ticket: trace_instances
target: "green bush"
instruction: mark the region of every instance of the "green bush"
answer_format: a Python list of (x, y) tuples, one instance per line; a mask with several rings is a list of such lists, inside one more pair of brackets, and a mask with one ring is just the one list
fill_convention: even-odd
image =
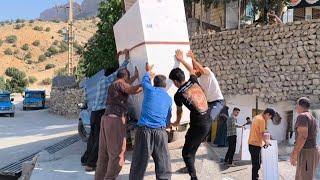
[(14, 22), (19, 23), (24, 23), (26, 21), (23, 19), (18, 19)]
[(67, 75), (67, 68), (66, 67), (64, 68), (60, 68), (56, 70), (55, 70), (54, 74), (57, 76), (60, 76)]
[(60, 23), (60, 21), (58, 20), (52, 20), (52, 22), (56, 23)]
[(17, 78), (19, 77), (21, 78), (25, 78), (26, 76), (26, 74), (18, 69), (14, 67), (10, 67), (6, 69), (5, 74), (10, 77), (15, 78), (13, 77)]
[(42, 82), (43, 85), (50, 85), (52, 81), (50, 78), (45, 78), (47, 79), (43, 79)]
[(53, 45), (58, 46), (59, 42), (60, 41), (56, 40), (53, 42)]
[(17, 36), (13, 35), (8, 36), (6, 38), (6, 42), (12, 44), (16, 42), (17, 40)]
[(49, 28), (48, 26), (45, 30), (46, 32), (50, 32), (51, 30), (50, 26)]
[(12, 47), (16, 48), (18, 46), (16, 44), (12, 44)]
[(43, 27), (37, 26), (36, 25), (33, 29), (37, 31), (42, 31), (43, 29)]
[(37, 78), (33, 76), (29, 76), (28, 79), (28, 80), (30, 84), (34, 84), (37, 80)]
[(68, 45), (65, 41), (61, 41), (60, 44), (59, 49), (60, 47), (60, 51), (58, 52), (62, 53), (68, 51), (69, 46)]
[(43, 54), (47, 57), (51, 57), (52, 56), (51, 52), (48, 51)]
[(22, 28), (23, 26), (24, 28), (24, 24), (18, 24), (16, 25), (15, 25), (14, 29), (18, 29), (17, 30)]
[(6, 48), (8, 49), (5, 49), (4, 54), (7, 55), (13, 55), (13, 51), (9, 48)]
[(25, 51), (29, 50), (29, 45), (27, 44), (25, 44), (20, 48)]
[(34, 62), (30, 59), (28, 59), (24, 61), (28, 64), (32, 64)]
[(24, 56), (24, 60), (31, 59), (32, 58), (32, 54), (29, 52)]
[(39, 40), (35, 40), (32, 44), (32, 45), (37, 46), (41, 45), (40, 44), (40, 41)]
[(76, 50), (77, 55), (78, 54), (82, 54), (82, 53), (84, 49), (76, 40), (73, 45), (73, 46)]
[(61, 28), (59, 31), (58, 29), (58, 32), (59, 34), (63, 34), (63, 32)]
[(52, 56), (53, 55), (60, 53), (59, 52), (59, 51), (57, 47), (52, 45), (53, 46), (50, 46), (47, 50), (47, 52), (50, 52)]
[(0, 77), (0, 90), (7, 90), (6, 83), (5, 79), (1, 76)]
[(53, 64), (47, 64), (45, 67), (46, 70), (51, 69), (57, 67)]
[(0, 48), (2, 46), (3, 42), (4, 41), (0, 39)]
[(46, 60), (46, 56), (44, 55), (40, 55), (38, 58), (38, 62), (44, 62)]
[(19, 52), (19, 49), (16, 49), (14, 52), (15, 55), (19, 54), (20, 50)]
[(30, 20), (29, 23), (32, 23), (30, 24), (34, 23), (34, 20)]

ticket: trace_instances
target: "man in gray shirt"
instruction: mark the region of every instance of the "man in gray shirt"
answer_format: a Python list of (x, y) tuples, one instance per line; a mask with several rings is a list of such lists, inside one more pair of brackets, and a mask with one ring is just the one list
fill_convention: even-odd
[(224, 160), (226, 164), (230, 167), (231, 166), (235, 166), (233, 163), (233, 158), (235, 153), (237, 140), (237, 132), (236, 128), (239, 127), (243, 127), (236, 124), (237, 120), (238, 119), (236, 119), (240, 112), (240, 109), (236, 107), (235, 107), (231, 116), (228, 118), (227, 123), (227, 138), (229, 146), (228, 149), (227, 153)]

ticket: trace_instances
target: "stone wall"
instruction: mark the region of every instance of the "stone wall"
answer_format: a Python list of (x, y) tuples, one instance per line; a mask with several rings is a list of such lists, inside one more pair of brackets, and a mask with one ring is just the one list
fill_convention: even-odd
[(64, 116), (69, 117), (78, 117), (79, 115), (80, 110), (79, 110), (77, 105), (84, 102), (84, 93), (82, 89), (72, 88), (55, 88), (53, 87), (51, 91), (49, 103), (50, 108), (49, 111), (50, 112), (55, 114)]
[(196, 36), (191, 38), (193, 51), (197, 54), (200, 61), (211, 68), (215, 73), (219, 81), (221, 87), (225, 95), (257, 95), (265, 102), (270, 103), (274, 103), (282, 101), (293, 101), (302, 96), (309, 96), (314, 102), (319, 103), (320, 93), (320, 20), (311, 20), (313, 21), (296, 22), (283, 25), (266, 26), (258, 28), (251, 28), (222, 32)]

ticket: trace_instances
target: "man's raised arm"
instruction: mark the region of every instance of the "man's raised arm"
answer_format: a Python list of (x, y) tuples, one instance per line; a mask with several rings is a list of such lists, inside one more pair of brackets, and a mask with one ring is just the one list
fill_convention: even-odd
[(195, 71), (194, 71), (193, 67), (186, 62), (183, 57), (183, 52), (180, 50), (176, 50), (176, 52), (175, 56), (177, 60), (178, 61), (184, 65), (187, 70), (188, 70), (191, 75), (195, 75)]
[(202, 75), (207, 75), (211, 73), (201, 65), (196, 59), (194, 54), (191, 50), (187, 53), (187, 57), (190, 57), (192, 59), (192, 63), (195, 68), (199, 70)]

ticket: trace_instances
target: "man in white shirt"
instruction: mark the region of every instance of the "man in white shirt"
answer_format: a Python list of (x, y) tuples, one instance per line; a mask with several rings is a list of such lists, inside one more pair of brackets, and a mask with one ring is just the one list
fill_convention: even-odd
[[(198, 81), (200, 84), (207, 98), (208, 103), (210, 110), (210, 116), (212, 121), (215, 120), (221, 111), (225, 104), (224, 98), (221, 91), (219, 84), (214, 74), (210, 69), (209, 67), (204, 67), (196, 60), (195, 56), (192, 51), (189, 51), (186, 55), (192, 59), (193, 67), (198, 77)], [(210, 140), (210, 135), (209, 138)]]

